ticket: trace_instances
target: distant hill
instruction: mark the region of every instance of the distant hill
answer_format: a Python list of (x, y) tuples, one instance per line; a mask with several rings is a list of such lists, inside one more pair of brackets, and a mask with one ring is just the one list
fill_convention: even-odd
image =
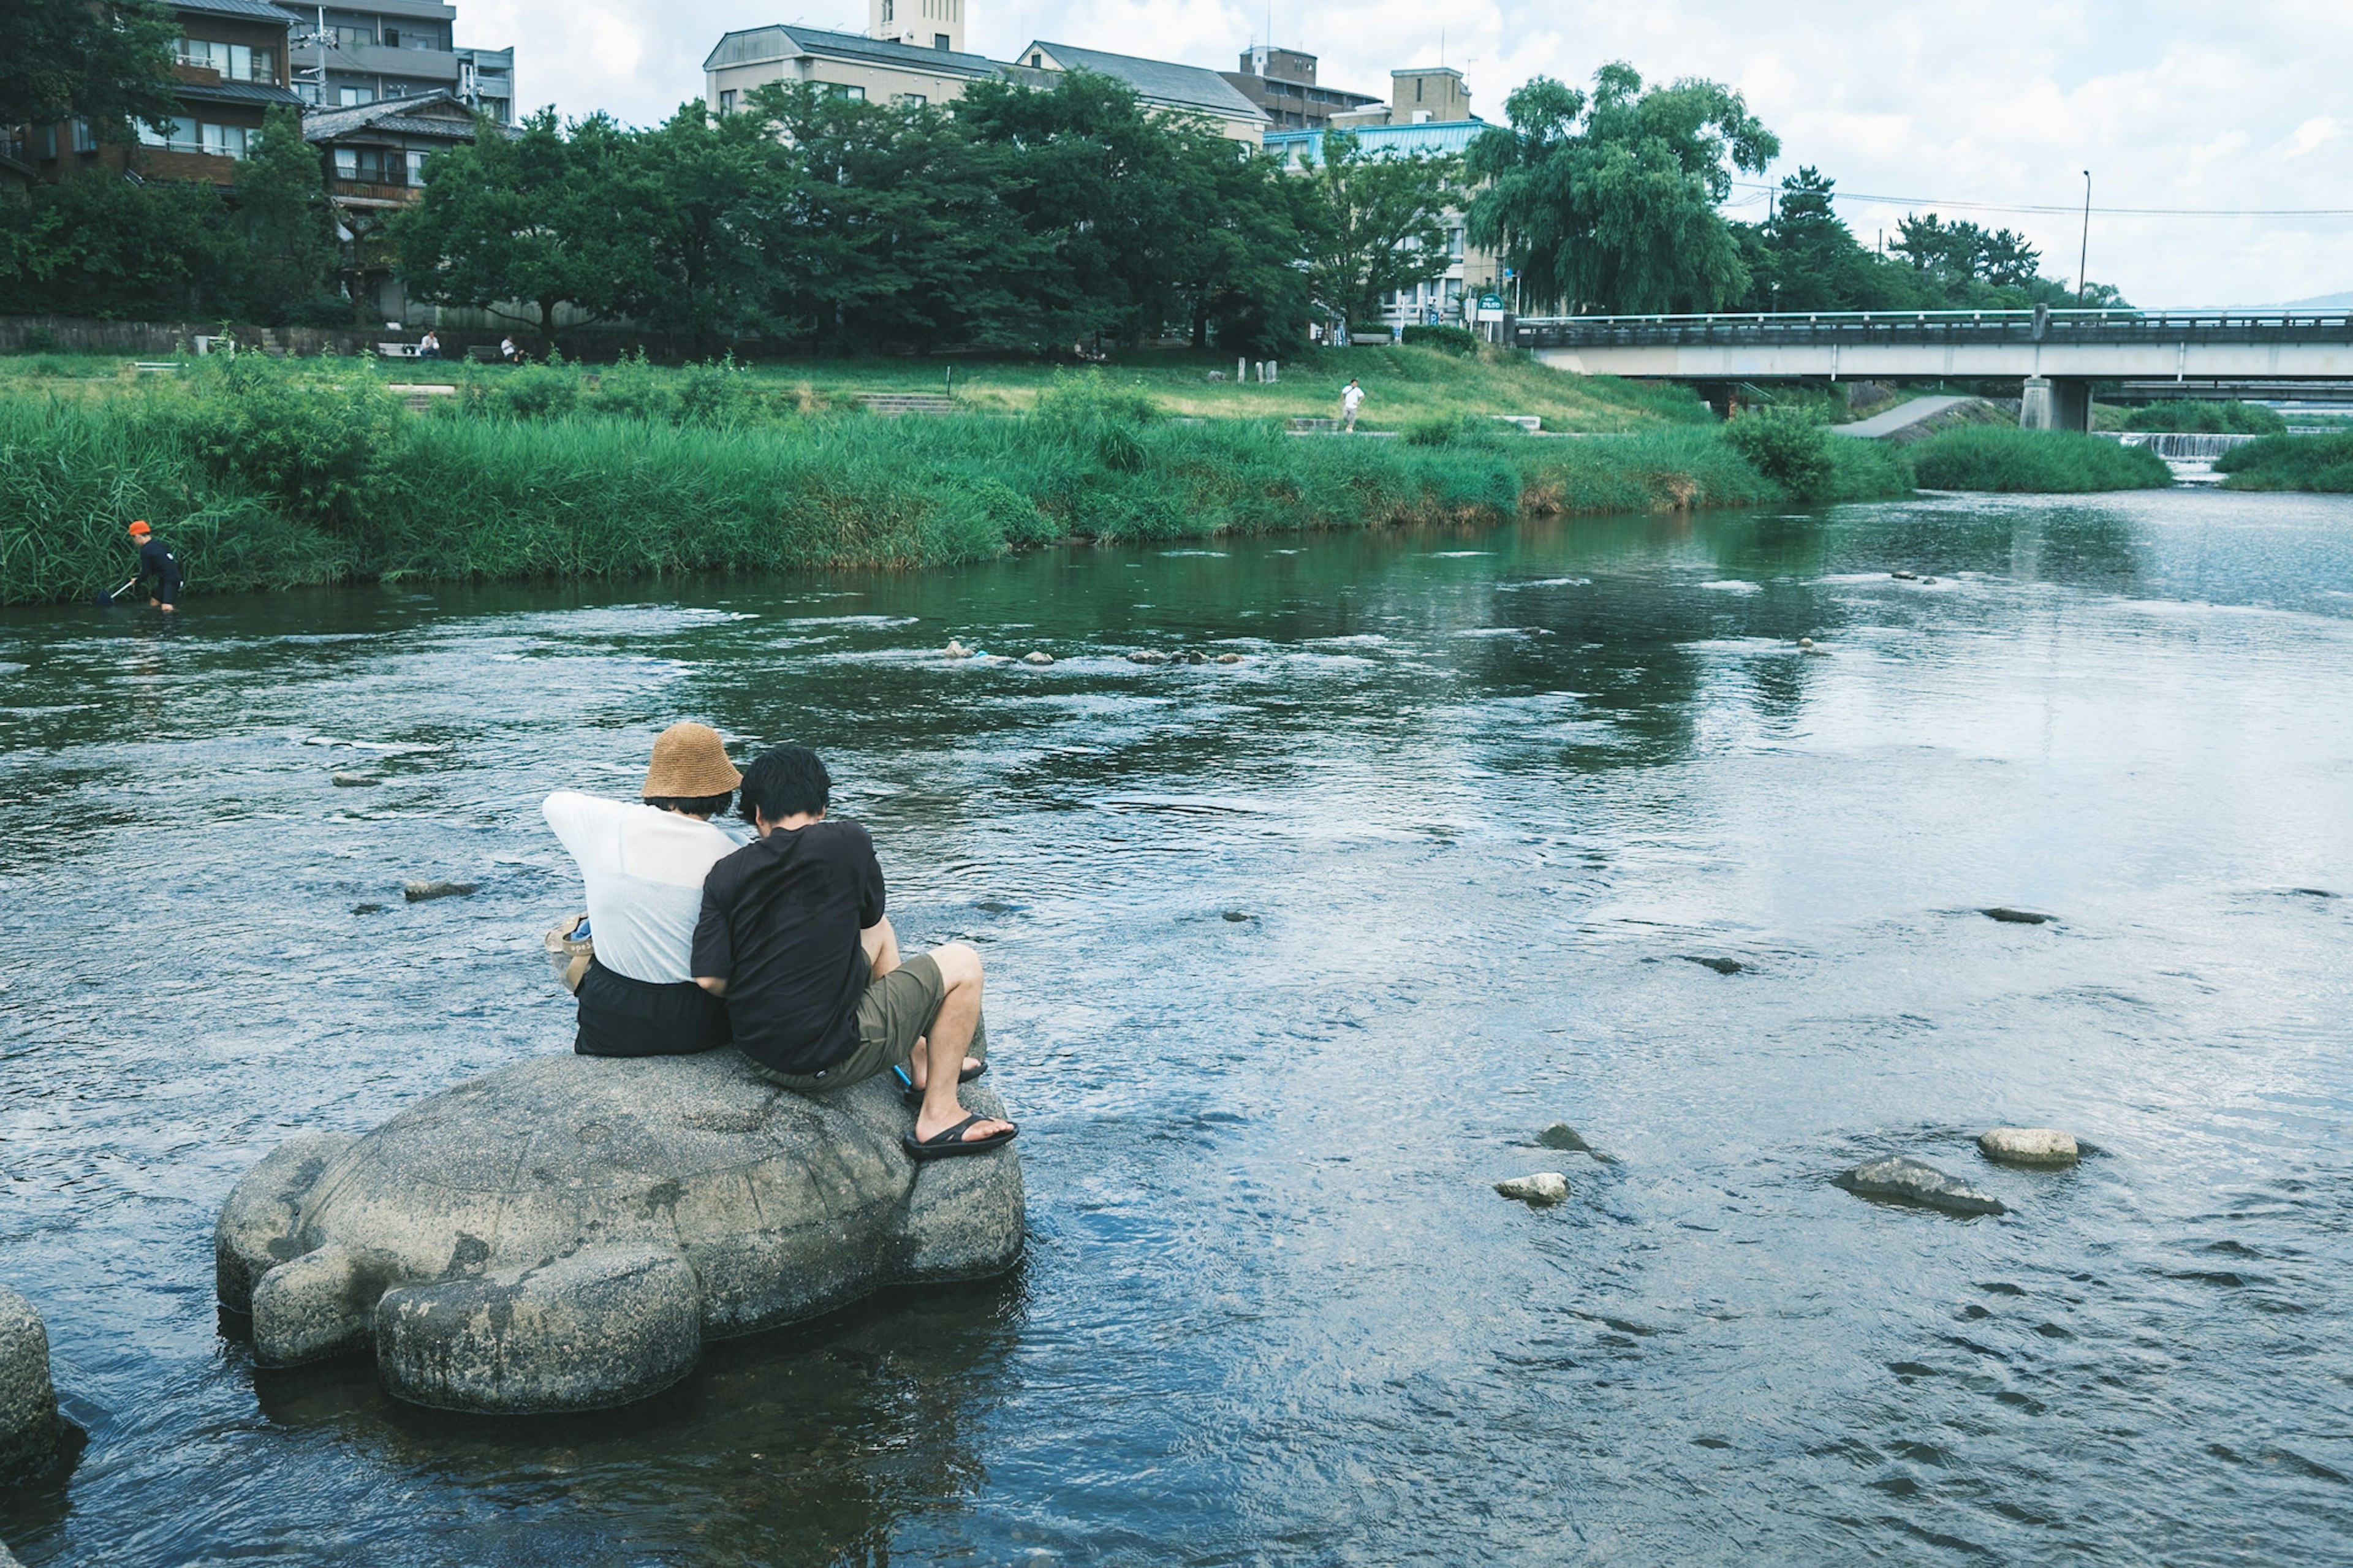
[(2353, 290), (2284, 302), (2288, 309), (2321, 309), (2353, 308)]

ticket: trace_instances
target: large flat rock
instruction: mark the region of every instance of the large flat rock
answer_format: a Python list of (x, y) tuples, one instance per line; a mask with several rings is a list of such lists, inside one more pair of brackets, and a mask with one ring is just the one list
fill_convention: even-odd
[(44, 1467), (55, 1455), (63, 1431), (51, 1379), (45, 1322), (31, 1302), (16, 1291), (0, 1287), (0, 1482), (21, 1478)]
[[(823, 1096), (802, 1096), (767, 1083), (738, 1052), (628, 1060), (563, 1055), (533, 1058), (431, 1096), (364, 1137), (317, 1133), (294, 1140), (255, 1167), (224, 1205), (216, 1237), (220, 1301), (253, 1317), (255, 1356), (264, 1365), (293, 1364), (367, 1347), (392, 1393), (438, 1407), (501, 1411), (594, 1408), (643, 1396), (685, 1374), (703, 1341), (766, 1330), (830, 1310), (886, 1284), (980, 1278), (1011, 1267), (1025, 1239), (1024, 1194), (1017, 1145), (987, 1155), (916, 1164), (899, 1144), (914, 1117), (885, 1077)], [(967, 1110), (1001, 1116), (1004, 1107), (982, 1082), (962, 1087)]]

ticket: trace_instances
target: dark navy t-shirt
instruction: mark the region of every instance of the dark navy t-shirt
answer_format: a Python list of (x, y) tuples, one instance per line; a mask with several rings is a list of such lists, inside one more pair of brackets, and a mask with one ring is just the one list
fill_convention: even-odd
[(735, 1044), (762, 1065), (789, 1075), (815, 1074), (849, 1058), (858, 1044), (856, 1011), (871, 973), (860, 934), (883, 919), (886, 889), (868, 830), (853, 819), (822, 820), (796, 830), (777, 830), (716, 862), (706, 877), (691, 963), (693, 975), (727, 981), (726, 1000)]

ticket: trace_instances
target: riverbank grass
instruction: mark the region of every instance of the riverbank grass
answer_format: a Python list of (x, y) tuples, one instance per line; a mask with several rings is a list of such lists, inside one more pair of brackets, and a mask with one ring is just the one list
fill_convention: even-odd
[(2099, 436), (1985, 426), (1949, 429), (1911, 447), (1909, 453), (1916, 483), (1925, 489), (1989, 492), (2064, 494), (2168, 487), (2173, 482), (2170, 469), (2156, 453)]
[(2353, 492), (2353, 431), (2318, 436), (2272, 436), (2239, 446), (2217, 458), (2215, 468), (2225, 475), (2224, 487), (2231, 489)]

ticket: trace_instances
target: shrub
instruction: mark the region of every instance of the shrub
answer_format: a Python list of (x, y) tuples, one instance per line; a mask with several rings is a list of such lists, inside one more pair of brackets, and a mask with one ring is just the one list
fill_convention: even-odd
[(512, 368), (487, 384), (483, 403), (488, 412), (522, 420), (546, 419), (574, 412), (581, 393), (579, 374), (556, 362)]
[(2125, 430), (2141, 432), (2274, 435), (2285, 432), (2286, 420), (2274, 409), (2241, 401), (2192, 401), (2154, 404), (2132, 410), (2124, 422)]
[(1402, 342), (1409, 346), (1425, 346), (1458, 355), (1476, 356), (1483, 342), (1477, 334), (1463, 327), (1452, 325), (1409, 325), (1403, 329)]
[(1439, 416), (1416, 420), (1405, 426), (1401, 437), (1410, 445), (1426, 447), (1441, 447), (1454, 445), (1463, 430), (1461, 420)]
[(1767, 408), (1746, 413), (1724, 426), (1724, 438), (1764, 476), (1795, 498), (1802, 500), (1824, 496), (1831, 488), (1836, 469), (1828, 445), (1832, 438), (1822, 426), (1798, 413)]
[(334, 379), (305, 374), (255, 353), (206, 360), (176, 410), (195, 454), (215, 479), (272, 497), (298, 516), (328, 522), (350, 520), (371, 486), (379, 455), (389, 446), (400, 410), (380, 384), (354, 371)]
[(1134, 388), (1113, 386), (1099, 367), (1077, 374), (1057, 372), (1051, 384), (1037, 401), (1034, 414), (1039, 419), (1063, 426), (1089, 426), (1107, 423), (1146, 424), (1160, 417), (1160, 409), (1146, 394)]
[(2226, 474), (2225, 488), (2243, 489), (2353, 492), (2353, 431), (2313, 437), (2272, 436), (2237, 447), (2216, 460), (2216, 469)]
[(2068, 432), (2031, 431), (2000, 425), (1954, 428), (1931, 437), (1909, 449), (1918, 484), (1930, 489), (2028, 493), (2072, 493), (2167, 487), (2173, 481), (2170, 470), (2156, 453), (2101, 437)]

